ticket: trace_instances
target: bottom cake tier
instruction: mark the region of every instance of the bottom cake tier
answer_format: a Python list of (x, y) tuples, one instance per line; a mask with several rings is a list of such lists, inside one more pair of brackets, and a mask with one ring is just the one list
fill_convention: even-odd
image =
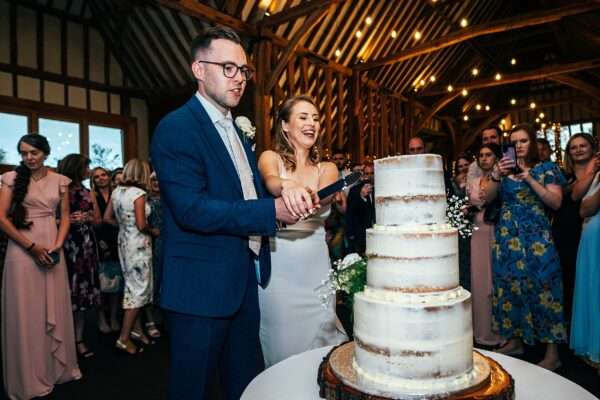
[(386, 397), (384, 393), (374, 393), (370, 390), (367, 392), (360, 388), (355, 370), (352, 364), (354, 356), (354, 342), (348, 342), (334, 348), (324, 359), (319, 368), (318, 379), (320, 390), (320, 397), (329, 400), (423, 400), (427, 399), (468, 400), (514, 400), (514, 380), (497, 362), (474, 351), (474, 368), (480, 368), (488, 371), (486, 376), (476, 384), (459, 392), (442, 394), (408, 394), (401, 396)]

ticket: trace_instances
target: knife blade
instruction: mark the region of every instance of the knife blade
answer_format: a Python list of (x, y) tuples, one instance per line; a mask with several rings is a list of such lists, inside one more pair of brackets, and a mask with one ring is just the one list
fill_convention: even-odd
[(357, 183), (362, 175), (362, 172), (354, 172), (321, 189), (317, 193), (318, 199), (323, 199), (333, 194), (352, 186)]

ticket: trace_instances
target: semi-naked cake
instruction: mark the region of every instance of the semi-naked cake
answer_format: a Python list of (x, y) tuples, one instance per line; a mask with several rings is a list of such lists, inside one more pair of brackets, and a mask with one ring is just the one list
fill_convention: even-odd
[(377, 225), (367, 231), (367, 284), (364, 291), (354, 296), (354, 326), (355, 346), (352, 366), (356, 373), (358, 386), (368, 393), (398, 397), (457, 393), (478, 384), (486, 378), (485, 366), (474, 368), (470, 293), (459, 286), (458, 267), (458, 231), (446, 224), (446, 197), (441, 156), (426, 154), (384, 158), (375, 161), (375, 205)]

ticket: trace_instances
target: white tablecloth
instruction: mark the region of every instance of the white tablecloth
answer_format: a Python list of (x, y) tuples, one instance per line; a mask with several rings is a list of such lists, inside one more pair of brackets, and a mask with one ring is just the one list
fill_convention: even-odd
[[(267, 369), (253, 380), (242, 395), (241, 400), (319, 400), (317, 378), (318, 366), (331, 347), (323, 347), (291, 357)], [(515, 379), (516, 400), (598, 400), (595, 396), (576, 384), (554, 373), (532, 364), (515, 358), (492, 352), (477, 350), (498, 361)]]

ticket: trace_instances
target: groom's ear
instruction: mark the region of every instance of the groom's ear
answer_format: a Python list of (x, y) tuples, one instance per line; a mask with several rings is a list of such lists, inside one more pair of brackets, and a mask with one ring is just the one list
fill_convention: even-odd
[(193, 61), (191, 65), (191, 69), (193, 75), (197, 81), (204, 81), (205, 75), (205, 66), (204, 64), (197, 61)]

